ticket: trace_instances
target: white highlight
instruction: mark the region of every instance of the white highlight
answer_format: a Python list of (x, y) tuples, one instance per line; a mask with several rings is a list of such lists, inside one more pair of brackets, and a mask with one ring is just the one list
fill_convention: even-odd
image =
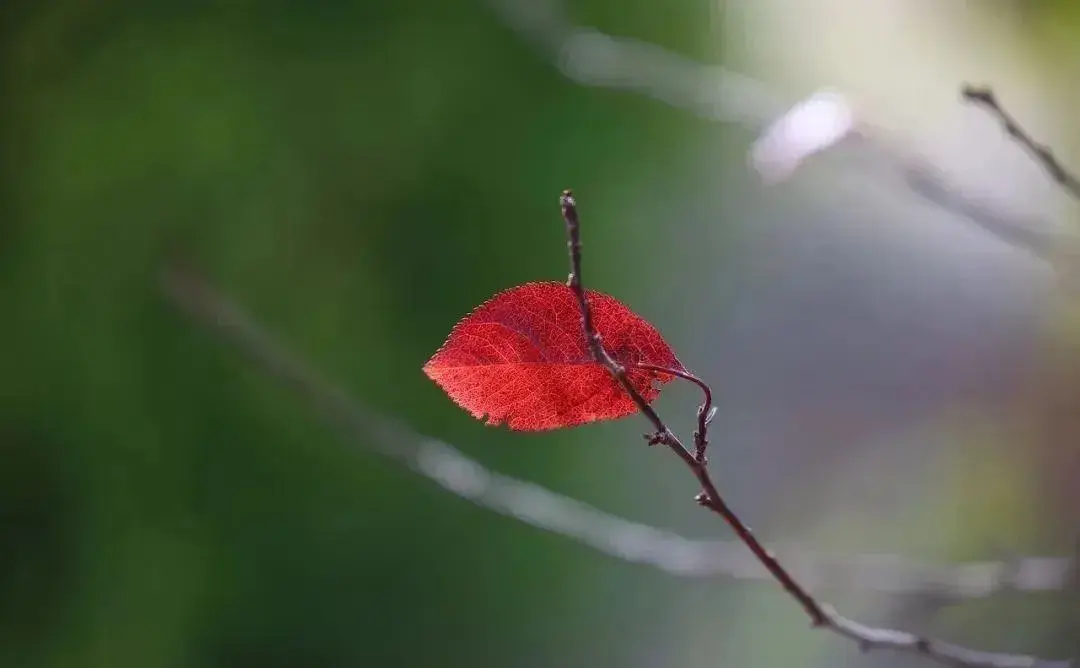
[(753, 167), (767, 183), (776, 183), (787, 179), (808, 158), (840, 143), (854, 131), (856, 119), (854, 108), (845, 96), (830, 90), (822, 90), (797, 104), (768, 127), (751, 148), (750, 156)]

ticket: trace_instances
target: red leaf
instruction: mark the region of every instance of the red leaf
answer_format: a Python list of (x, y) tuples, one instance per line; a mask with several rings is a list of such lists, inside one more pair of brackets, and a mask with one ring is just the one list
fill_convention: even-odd
[[(490, 425), (507, 424), (512, 430), (541, 431), (624, 417), (634, 413), (638, 408), (605, 367), (592, 358), (582, 327), (578, 305), (571, 288), (560, 282), (533, 282), (503, 291), (475, 309), (454, 327), (445, 343), (422, 368), (455, 402)], [(611, 296), (588, 290), (594, 324), (608, 353), (626, 368), (632, 385), (649, 403), (659, 395), (659, 385), (671, 381), (672, 375), (631, 368), (634, 363), (684, 370), (672, 350), (652, 325)]]

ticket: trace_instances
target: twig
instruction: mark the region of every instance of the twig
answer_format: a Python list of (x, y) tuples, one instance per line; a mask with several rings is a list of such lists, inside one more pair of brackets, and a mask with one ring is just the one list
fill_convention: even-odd
[[(179, 313), (216, 336), (218, 341), (244, 355), (262, 372), (292, 390), (329, 423), (340, 427), (349, 442), (362, 450), (389, 458), (462, 499), (466, 499), (485, 509), (569, 539), (616, 559), (646, 565), (673, 576), (696, 578), (724, 577), (753, 580), (772, 577), (739, 541), (693, 539), (614, 515), (536, 484), (493, 471), (446, 442), (419, 433), (403, 423), (373, 413), (273, 337), (262, 324), (196, 272), (171, 265), (161, 275), (165, 295)], [(1075, 565), (1069, 557), (1030, 556), (1011, 561), (983, 561), (953, 564), (936, 564), (907, 561), (894, 555), (842, 555), (821, 553), (795, 545), (775, 546), (808, 589), (872, 591), (906, 596), (941, 595), (957, 601), (988, 597), (1001, 591), (1034, 592), (1060, 591), (1069, 581)]]
[(571, 269), (568, 284), (575, 293), (580, 307), (583, 331), (596, 359), (606, 367), (654, 426), (656, 433), (646, 436), (650, 445), (663, 443), (688, 466), (703, 490), (695, 499), (698, 504), (721, 516), (760, 562), (805, 611), (814, 627), (826, 628), (839, 635), (855, 641), (864, 652), (883, 649), (919, 654), (945, 665), (969, 668), (1028, 668), (1038, 666), (1071, 666), (1071, 661), (1053, 662), (1029, 656), (977, 651), (905, 632), (866, 626), (843, 617), (830, 606), (817, 601), (781, 564), (723, 499), (712, 480), (706, 463), (695, 457), (629, 382), (624, 368), (612, 359), (603, 347), (600, 337), (593, 326), (590, 308), (581, 277), (581, 256), (580, 223), (575, 200), (570, 190), (564, 190), (560, 198), (561, 209), (566, 226)]
[(577, 212), (572, 193), (567, 190), (562, 193), (560, 200), (562, 211), (568, 233), (568, 253), (570, 258), (571, 270), (568, 279), (568, 285), (574, 293), (579, 305), (588, 342), (593, 356), (608, 369), (616, 380), (656, 429), (656, 434), (648, 437), (650, 444), (664, 443), (675, 437), (664, 425), (655, 411), (649, 404), (633, 387), (626, 373), (626, 369), (612, 358), (603, 347), (600, 336), (593, 325), (591, 312), (585, 292), (582, 286), (580, 269), (581, 259), (581, 248)]
[(1000, 121), (1008, 135), (1019, 143), (1065, 191), (1075, 198), (1080, 199), (1080, 179), (1061, 164), (1049, 147), (1034, 140), (1030, 134), (1026, 132), (1016, 119), (1004, 109), (991, 88), (963, 85), (960, 96), (965, 100), (985, 108)]
[(708, 426), (716, 413), (716, 407), (712, 405), (712, 395), (711, 388), (701, 379), (689, 372), (646, 364), (633, 364), (636, 368), (673, 375), (697, 385), (703, 394), (703, 402), (698, 406), (697, 413), (698, 427), (692, 434), (695, 445), (694, 457), (700, 462), (707, 463), (706, 452), (708, 444), (707, 435)]
[[(646, 436), (650, 445), (678, 443), (677, 438), (664, 424), (655, 411), (633, 387), (626, 373), (626, 369), (612, 358), (603, 347), (600, 335), (593, 326), (591, 312), (581, 279), (581, 255), (580, 228), (575, 201), (571, 192), (567, 190), (560, 195), (561, 208), (568, 234), (567, 242), (571, 268), (568, 278), (568, 285), (574, 293), (581, 310), (586, 337), (594, 358), (604, 364), (641, 411), (654, 426), (654, 434)], [(668, 368), (645, 364), (634, 364), (637, 368), (675, 375), (697, 385), (704, 393), (704, 400), (698, 409), (698, 429), (694, 432), (695, 444), (693, 459), (702, 464), (706, 463), (707, 433), (708, 424), (715, 412), (712, 407), (711, 388), (699, 378), (689, 373)], [(689, 457), (689, 452), (683, 449)]]
[(605, 365), (655, 428), (655, 433), (646, 437), (650, 445), (664, 444), (686, 463), (701, 485), (703, 490), (696, 498), (697, 503), (721, 515), (766, 568), (803, 607), (815, 625), (821, 625), (827, 622), (826, 614), (815, 601), (787, 572), (774, 557), (757, 539), (752, 532), (727, 505), (715, 487), (705, 463), (698, 460), (682, 443), (626, 378), (625, 369), (615, 362), (603, 348), (600, 337), (593, 326), (590, 309), (581, 278), (580, 225), (575, 201), (571, 191), (565, 190), (559, 198), (567, 232), (571, 271), (568, 283), (577, 297), (581, 311), (583, 330), (597, 360)]
[(633, 387), (626, 373), (626, 369), (612, 358), (603, 347), (600, 335), (593, 325), (591, 312), (581, 278), (581, 254), (580, 227), (575, 200), (571, 191), (565, 189), (560, 198), (560, 204), (567, 231), (567, 243), (570, 260), (570, 272), (568, 278), (568, 285), (574, 293), (581, 311), (584, 331), (593, 356), (607, 368), (654, 427), (654, 434), (646, 435), (649, 445), (665, 444), (670, 446), (674, 443), (683, 450), (680, 456), (688, 457), (701, 465), (706, 464), (707, 426), (713, 414), (711, 390), (706, 383), (692, 374), (677, 371), (672, 369), (643, 364), (635, 365), (639, 368), (675, 375), (698, 385), (705, 397), (703, 404), (698, 409), (699, 428), (695, 433), (695, 452), (693, 456), (666, 426), (652, 407)]

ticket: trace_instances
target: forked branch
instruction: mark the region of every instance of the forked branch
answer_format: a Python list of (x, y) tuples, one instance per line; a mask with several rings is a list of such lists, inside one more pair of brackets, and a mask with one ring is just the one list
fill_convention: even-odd
[[(581, 249), (580, 222), (575, 199), (570, 190), (561, 193), (560, 203), (567, 233), (570, 264), (569, 287), (573, 290), (579, 304), (584, 334), (596, 360), (607, 368), (656, 430), (645, 437), (650, 445), (664, 444), (685, 463), (696, 478), (702, 489), (695, 499), (697, 503), (722, 517), (740, 539), (775, 579), (803, 608), (814, 627), (826, 629), (856, 642), (863, 651), (885, 649), (919, 654), (944, 665), (966, 668), (1064, 668), (1072, 665), (1071, 661), (1050, 661), (1031, 656), (978, 651), (905, 632), (863, 625), (842, 616), (831, 607), (815, 599), (760, 541), (722, 497), (711, 477), (702, 446), (698, 457), (689, 450), (629, 381), (624, 367), (615, 361), (604, 348), (601, 338), (594, 326), (589, 303), (581, 276)], [(699, 417), (711, 411), (699, 409)], [(705, 419), (698, 431), (704, 433)]]

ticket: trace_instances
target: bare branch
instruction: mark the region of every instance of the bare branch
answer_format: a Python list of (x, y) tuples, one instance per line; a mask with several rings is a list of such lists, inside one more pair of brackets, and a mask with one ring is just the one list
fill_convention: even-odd
[(719, 66), (707, 65), (645, 41), (606, 34), (593, 28), (576, 25), (566, 14), (559, 0), (484, 0), (506, 24), (526, 41), (543, 51), (563, 75), (583, 86), (631, 91), (691, 112), (704, 119), (738, 124), (757, 132), (787, 108), (787, 99), (764, 83)]
[(717, 411), (717, 407), (713, 405), (712, 392), (710, 387), (703, 380), (688, 372), (645, 364), (634, 364), (635, 368), (670, 374), (688, 381), (698, 386), (703, 395), (703, 402), (697, 408), (697, 428), (693, 433), (695, 447), (694, 456), (698, 461), (706, 462), (706, 453), (708, 444), (707, 429)]
[(1067, 169), (1058, 161), (1049, 147), (1034, 140), (1023, 128), (999, 103), (992, 89), (988, 87), (977, 87), (970, 85), (963, 85), (961, 92), (962, 98), (972, 103), (983, 107), (1000, 121), (1007, 134), (1018, 142), (1049, 175), (1056, 182), (1068, 193), (1075, 198), (1080, 199), (1080, 179)]
[(1023, 668), (1059, 666), (1071, 666), (1071, 661), (1049, 661), (1030, 656), (978, 651), (905, 632), (867, 626), (841, 616), (832, 607), (818, 601), (800, 583), (756, 537), (752, 531), (726, 502), (715, 486), (705, 461), (694, 456), (627, 379), (625, 368), (618, 364), (604, 349), (599, 335), (593, 325), (590, 307), (581, 278), (581, 250), (579, 218), (573, 194), (568, 190), (561, 194), (560, 203), (567, 230), (571, 272), (568, 283), (578, 299), (583, 331), (597, 361), (604, 365), (638, 406), (657, 432), (647, 437), (649, 445), (664, 444), (685, 463), (704, 490), (695, 499), (697, 503), (722, 517), (756, 558), (805, 611), (813, 626), (823, 628), (856, 642), (863, 651), (883, 649), (919, 654), (943, 665), (967, 668)]
[(635, 390), (628, 377), (625, 368), (613, 359), (602, 346), (600, 336), (593, 325), (591, 311), (587, 297), (581, 281), (581, 249), (577, 211), (572, 193), (567, 189), (560, 197), (561, 210), (565, 221), (568, 235), (567, 243), (571, 269), (568, 279), (568, 284), (577, 299), (582, 316), (583, 326), (593, 357), (607, 368), (620, 385), (655, 428), (657, 433), (649, 438), (652, 445), (675, 438), (665, 426), (649, 403)]
[(904, 632), (866, 626), (840, 616), (829, 606), (822, 606), (829, 618), (828, 628), (838, 634), (856, 642), (862, 651), (867, 652), (878, 649), (885, 649), (921, 655), (940, 664), (960, 668), (1070, 668), (1073, 664), (1071, 660), (1048, 660), (1030, 656), (978, 651)]
[(568, 189), (561, 194), (560, 203), (567, 230), (571, 270), (568, 282), (578, 299), (584, 333), (596, 359), (608, 369), (654, 427), (656, 432), (646, 436), (649, 445), (665, 445), (688, 466), (702, 487), (702, 491), (696, 498), (697, 503), (720, 515), (731, 527), (740, 539), (770, 573), (803, 607), (815, 625), (824, 625), (828, 621), (825, 613), (817, 603), (758, 540), (749, 527), (745, 525), (724, 500), (714, 485), (703, 458), (697, 458), (690, 452), (628, 380), (625, 370), (604, 350), (599, 336), (592, 323), (591, 312), (581, 278), (581, 258), (580, 227), (575, 199)]

